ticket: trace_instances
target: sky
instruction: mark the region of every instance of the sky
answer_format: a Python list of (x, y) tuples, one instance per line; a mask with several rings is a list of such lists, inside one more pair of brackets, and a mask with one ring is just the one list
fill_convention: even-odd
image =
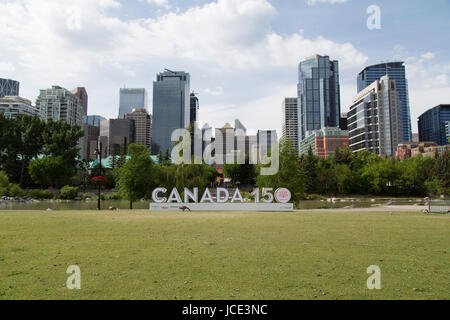
[[(191, 76), (191, 90), (197, 92), (200, 100), (200, 123), (218, 127), (237, 118), (253, 133), (259, 129), (276, 129), (281, 134), (281, 105), (284, 98), (297, 96), (298, 65), (301, 60), (314, 54), (327, 55), (340, 62), (341, 112), (348, 111), (356, 91), (356, 76), (365, 66), (388, 61), (406, 61), (413, 132), (417, 132), (417, 118), (426, 110), (439, 104), (450, 103), (450, 0), (213, 0), (0, 0), (0, 78), (10, 78), (21, 82), (20, 95), (35, 102), (40, 90), (56, 85), (71, 89), (82, 86), (87, 89), (89, 96), (89, 114), (99, 114), (109, 118), (117, 118), (119, 106), (119, 88), (144, 87), (149, 91), (149, 111), (152, 112), (152, 87), (157, 74), (165, 68), (189, 72)], [(367, 22), (371, 15), (366, 12), (371, 4), (380, 7), (381, 24), (379, 29), (368, 29)]]

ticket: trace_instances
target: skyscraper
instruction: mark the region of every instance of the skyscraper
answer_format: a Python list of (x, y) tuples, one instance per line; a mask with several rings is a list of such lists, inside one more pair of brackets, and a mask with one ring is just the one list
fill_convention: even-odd
[(148, 113), (146, 109), (134, 109), (132, 113), (125, 114), (125, 119), (130, 119), (134, 120), (135, 124), (134, 123), (135, 129), (135, 143), (141, 145), (147, 146), (150, 151), (151, 145), (152, 123), (152, 116)]
[(130, 144), (135, 142), (135, 121), (131, 119), (111, 119), (100, 122), (100, 138), (103, 144), (103, 152), (105, 156), (118, 155), (122, 152), (121, 148), (123, 147), (123, 150), (126, 154), (128, 151), (128, 147)]
[(130, 113), (135, 109), (148, 109), (148, 96), (146, 88), (120, 88), (120, 99), (119, 114), (118, 118), (123, 119), (125, 114)]
[(299, 147), (299, 137), (298, 132), (299, 128), (298, 115), (298, 98), (285, 98), (282, 104), (282, 112), (283, 116), (282, 123), (282, 136), (283, 140), (288, 141), (292, 144), (293, 149), (298, 153)]
[(171, 140), (171, 136), (174, 130), (188, 127), (190, 122), (190, 74), (182, 71), (171, 71), (166, 69), (166, 71), (157, 75), (157, 79), (153, 84), (153, 117), (152, 140), (152, 154), (158, 154), (160, 150), (163, 154), (167, 149), (170, 153), (173, 147)]
[(430, 109), (420, 116), (418, 121), (419, 137), (420, 142), (434, 142), (439, 145), (445, 145), (449, 144), (447, 137), (446, 123), (450, 121), (450, 104), (443, 104)]
[(192, 124), (197, 121), (199, 121), (199, 100), (195, 93), (191, 93), (190, 96), (190, 124)]
[(95, 126), (84, 123), (82, 125), (82, 129), (84, 132), (84, 136), (80, 140), (79, 146), (80, 150), (79, 154), (81, 158), (85, 160), (97, 158), (95, 153), (98, 143), (98, 139), (100, 134), (100, 130), (99, 126)]
[(348, 114), (348, 127), (350, 134), (350, 146), (353, 151), (357, 152), (367, 150), (379, 155), (391, 157), (395, 156), (398, 145), (402, 142), (403, 132), (401, 107), (396, 86), (396, 81), (390, 80), (388, 76), (383, 76), (381, 80), (377, 80), (357, 94), (355, 98)]
[(83, 87), (79, 87), (71, 91), (72, 95), (73, 94), (81, 100), (82, 108), (83, 112), (83, 116), (86, 116), (88, 111), (88, 95), (86, 89)]
[(396, 81), (396, 85), (400, 102), (401, 120), (400, 118), (403, 134), (400, 142), (412, 142), (412, 136), (411, 123), (408, 86), (408, 82), (406, 78), (406, 70), (404, 62), (391, 62), (387, 63), (383, 63), (366, 67), (364, 70), (359, 73), (357, 80), (358, 93), (370, 85), (376, 80), (380, 80), (383, 76), (388, 75), (390, 80)]
[(299, 142), (305, 138), (307, 131), (318, 130), (325, 127), (339, 127), (341, 114), (340, 101), (339, 68), (338, 61), (332, 61), (326, 56), (315, 55), (306, 59), (299, 64), (298, 102), (299, 118), (299, 127), (298, 131), (299, 137)]
[(19, 82), (13, 80), (0, 78), (0, 98), (2, 98), (6, 96), (19, 96), (19, 89), (20, 85)]
[(98, 115), (85, 115), (83, 118), (83, 122), (84, 124), (88, 124), (92, 126), (100, 127), (100, 122), (105, 120), (107, 119), (102, 116)]
[(52, 88), (40, 90), (40, 94), (37, 98), (36, 103), (36, 107), (39, 112), (42, 119), (45, 120), (62, 121), (66, 122), (72, 126), (76, 124), (81, 126), (83, 121), (83, 106), (81, 100), (69, 91), (67, 89), (57, 86), (52, 86)]

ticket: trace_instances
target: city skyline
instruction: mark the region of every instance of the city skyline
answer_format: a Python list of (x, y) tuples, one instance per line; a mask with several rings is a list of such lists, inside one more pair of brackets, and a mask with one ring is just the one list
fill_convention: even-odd
[[(42, 12), (37, 4), (25, 0), (0, 2), (0, 15), (9, 27), (0, 31), (0, 36), (7, 41), (1, 43), (0, 77), (14, 79), (21, 82), (21, 96), (35, 102), (39, 89), (57, 85), (67, 88), (85, 87), (89, 93), (89, 114), (100, 114), (108, 118), (116, 118), (119, 104), (118, 87), (146, 87), (151, 101), (153, 76), (165, 67), (189, 72), (193, 79), (191, 85), (199, 95), (202, 106), (201, 124), (208, 123), (214, 127), (219, 127), (225, 115), (228, 119), (241, 118), (251, 130), (276, 128), (281, 137), (281, 118), (280, 105), (284, 98), (296, 96), (297, 64), (311, 54), (325, 54), (339, 61), (341, 81), (341, 112), (348, 112), (353, 96), (357, 93), (356, 76), (365, 67), (385, 61), (405, 61), (410, 94), (412, 130), (417, 133), (417, 118), (429, 108), (450, 101), (450, 65), (448, 59), (449, 45), (442, 41), (448, 22), (444, 14), (449, 5), (447, 1), (437, 1), (432, 4), (398, 1), (394, 3), (381, 3), (382, 25), (380, 30), (369, 30), (366, 26), (368, 1), (347, 1), (335, 4), (298, 1), (293, 2), (260, 0), (256, 1), (167, 1), (170, 7), (158, 7), (143, 1), (107, 1), (96, 4), (82, 0), (72, 1), (69, 7), (64, 1), (50, 1), (47, 10)], [(61, 11), (71, 18), (80, 6), (80, 21), (68, 24), (66, 19), (55, 18)], [(130, 42), (136, 32), (140, 32), (150, 40)], [(22, 48), (34, 49), (32, 62)], [(324, 18), (322, 23), (317, 23), (316, 17), (319, 12)], [(109, 26), (101, 25), (109, 18), (115, 20)], [(152, 32), (152, 27), (160, 27), (161, 35)], [(162, 37), (168, 38), (172, 46), (164, 45)], [(40, 30), (30, 39), (30, 30)], [(427, 31), (432, 31), (435, 37), (426, 37)], [(229, 19), (219, 18), (229, 12)], [(92, 14), (98, 15), (98, 19), (90, 19)], [(196, 17), (197, 24), (188, 25)], [(121, 47), (114, 45), (118, 39)], [(228, 28), (238, 24), (240, 28)], [(153, 114), (152, 105), (148, 111)]]

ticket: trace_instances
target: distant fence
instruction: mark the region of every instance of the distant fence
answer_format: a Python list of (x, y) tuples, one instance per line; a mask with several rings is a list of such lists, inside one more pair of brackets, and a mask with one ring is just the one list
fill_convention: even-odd
[(429, 212), (432, 213), (450, 213), (450, 200), (433, 200), (429, 201)]

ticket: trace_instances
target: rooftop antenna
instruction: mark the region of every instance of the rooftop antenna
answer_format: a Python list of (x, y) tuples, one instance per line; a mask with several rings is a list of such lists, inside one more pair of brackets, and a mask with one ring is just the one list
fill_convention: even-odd
[(177, 73), (173, 71), (166, 68), (164, 68), (164, 70), (174, 74), (175, 74)]

